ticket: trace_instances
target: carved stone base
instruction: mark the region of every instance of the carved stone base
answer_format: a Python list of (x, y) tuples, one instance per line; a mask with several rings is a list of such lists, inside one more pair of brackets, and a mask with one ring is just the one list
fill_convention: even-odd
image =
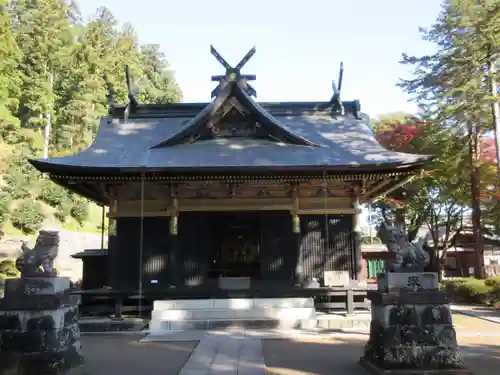
[(0, 375), (21, 374), (26, 375), (59, 374), (82, 363), (83, 359), (81, 354), (80, 333), (78, 322), (78, 306), (67, 299), (59, 298), (60, 295), (69, 295), (69, 289), (66, 288), (67, 280), (63, 278), (22, 278), (13, 282), (6, 292), (0, 311)]
[[(370, 330), (370, 337), (365, 347), (365, 352), (362, 362), (363, 366), (368, 367), (377, 373), (409, 374), (413, 371), (432, 371), (437, 374), (445, 370), (451, 374), (471, 374), (469, 370), (465, 369), (461, 360), (456, 339), (456, 333), (452, 323), (452, 317), (447, 299), (447, 295), (436, 292), (425, 292), (411, 293), (414, 298), (392, 296), (388, 298), (379, 292), (370, 295), (372, 302), (372, 320)], [(433, 303), (428, 302), (431, 294)]]

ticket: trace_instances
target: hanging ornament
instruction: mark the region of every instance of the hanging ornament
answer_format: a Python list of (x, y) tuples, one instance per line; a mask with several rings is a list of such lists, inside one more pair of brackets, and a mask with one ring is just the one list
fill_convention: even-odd
[(173, 235), (177, 235), (178, 233), (178, 215), (176, 214), (170, 217), (170, 234)]
[(329, 242), (330, 238), (329, 238), (328, 207), (328, 184), (326, 176), (326, 172), (324, 172), (323, 175), (323, 185), (324, 203), (324, 207), (325, 219), (324, 223), (325, 227), (325, 246), (326, 244), (325, 252), (324, 257), (328, 251), (329, 247)]
[(293, 233), (300, 233), (300, 219), (299, 215), (293, 213), (292, 218)]

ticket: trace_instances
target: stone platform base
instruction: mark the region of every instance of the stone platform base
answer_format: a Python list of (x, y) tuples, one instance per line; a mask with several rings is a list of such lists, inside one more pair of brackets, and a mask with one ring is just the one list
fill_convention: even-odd
[(420, 375), (424, 374), (435, 375), (473, 375), (472, 371), (466, 368), (448, 369), (423, 369), (384, 369), (379, 367), (375, 364), (368, 360), (362, 357), (359, 362), (361, 366), (367, 370), (370, 374), (377, 375)]
[(340, 330), (350, 330), (369, 331), (371, 320), (371, 314), (367, 313), (358, 313), (351, 315), (346, 316), (339, 314), (327, 314), (317, 313), (317, 328), (321, 330), (329, 331)]
[(185, 300), (162, 300), (154, 301), (154, 306), (148, 331), (155, 333), (160, 333), (173, 330), (199, 330), (220, 329), (232, 327), (255, 328), (279, 328), (284, 329), (295, 328), (314, 329), (317, 324), (313, 298), (235, 298), (231, 299), (207, 299)]

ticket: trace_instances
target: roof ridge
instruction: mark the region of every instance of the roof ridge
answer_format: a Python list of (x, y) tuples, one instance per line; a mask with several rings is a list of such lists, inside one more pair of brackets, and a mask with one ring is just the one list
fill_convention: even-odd
[(214, 100), (206, 105), (196, 116), (192, 118), (182, 130), (150, 148), (156, 148), (172, 146), (181, 143), (191, 134), (196, 134), (210, 119), (229, 100), (233, 97), (246, 109), (252, 114), (263, 127), (267, 127), (270, 134), (276, 133), (280, 139), (292, 144), (318, 147), (320, 146), (291, 131), (283, 124), (271, 114), (254, 101), (238, 81), (234, 82), (227, 82), (220, 88)]

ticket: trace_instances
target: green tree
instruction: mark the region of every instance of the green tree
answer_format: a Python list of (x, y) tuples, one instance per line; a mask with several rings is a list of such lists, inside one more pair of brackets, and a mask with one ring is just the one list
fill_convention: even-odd
[[(38, 156), (44, 147), (45, 136), (43, 130), (49, 130), (47, 115), (51, 114), (50, 156), (69, 155), (85, 148), (92, 142), (98, 128), (100, 118), (106, 115), (108, 108), (108, 89), (112, 89), (116, 103), (124, 103), (129, 99), (124, 69), (127, 64), (135, 80), (140, 79), (138, 99), (146, 103), (170, 103), (180, 100), (180, 90), (168, 66), (166, 58), (156, 45), (139, 47), (137, 33), (130, 24), (120, 25), (108, 8), (100, 8), (89, 22), (83, 22), (77, 8), (72, 0), (0, 0), (0, 105), (0, 217), (2, 221), (9, 220), (24, 231), (33, 231), (39, 219), (43, 220), (41, 200), (56, 209), (54, 216), (63, 223), (70, 215), (81, 223), (88, 219), (89, 208), (87, 200), (75, 198), (40, 176), (27, 162), (28, 157)], [(23, 219), (23, 213), (29, 214), (29, 218)]]
[(16, 129), (19, 125), (19, 119), (13, 115), (17, 112), (20, 80), (20, 74), (18, 69), (21, 55), (12, 29), (13, 23), (13, 17), (8, 0), (0, 0), (0, 100), (0, 137), (8, 136), (8, 132)]
[(468, 203), (472, 211), (472, 220), (476, 243), (476, 262), (475, 273), (477, 277), (484, 277), (483, 236), (483, 228), (481, 220), (481, 164), (479, 146), (486, 131), (491, 129), (491, 95), (486, 83), (488, 74), (487, 66), (493, 57), (492, 47), (500, 45), (500, 0), (448, 0), (443, 3), (442, 11), (434, 25), (428, 29), (422, 29), (423, 37), (437, 46), (437, 53), (419, 57), (403, 55), (403, 63), (414, 67), (414, 78), (400, 82), (401, 86), (416, 99), (427, 116), (444, 128), (450, 128), (464, 139), (464, 148), (456, 155), (457, 159), (463, 157), (469, 165), (469, 179), (470, 198)]
[(41, 0), (39, 1), (22, 1), (15, 3), (17, 18), (15, 25), (16, 38), (22, 52), (21, 68), (23, 75), (23, 82), (21, 87), (20, 106), (19, 116), (24, 127), (38, 129), (43, 128), (47, 122), (47, 115), (53, 108), (55, 99), (53, 88), (54, 84), (51, 80), (51, 76), (57, 81), (60, 70), (68, 63), (73, 41), (72, 25), (69, 16), (72, 10), (73, 4), (63, 0)]
[(145, 83), (141, 87), (141, 100), (147, 103), (178, 103), (181, 99), (181, 92), (179, 87), (176, 82), (172, 73), (169, 69), (169, 65), (163, 52), (161, 52), (159, 45), (153, 44), (141, 46), (141, 64), (143, 71), (143, 75), (145, 79)]
[(43, 224), (44, 217), (42, 212), (42, 208), (39, 202), (35, 202), (28, 200), (26, 200), (21, 202), (19, 206), (13, 211), (11, 219), (13, 225), (19, 229), (25, 232), (29, 233), (33, 233), (40, 229), (42, 222)]

